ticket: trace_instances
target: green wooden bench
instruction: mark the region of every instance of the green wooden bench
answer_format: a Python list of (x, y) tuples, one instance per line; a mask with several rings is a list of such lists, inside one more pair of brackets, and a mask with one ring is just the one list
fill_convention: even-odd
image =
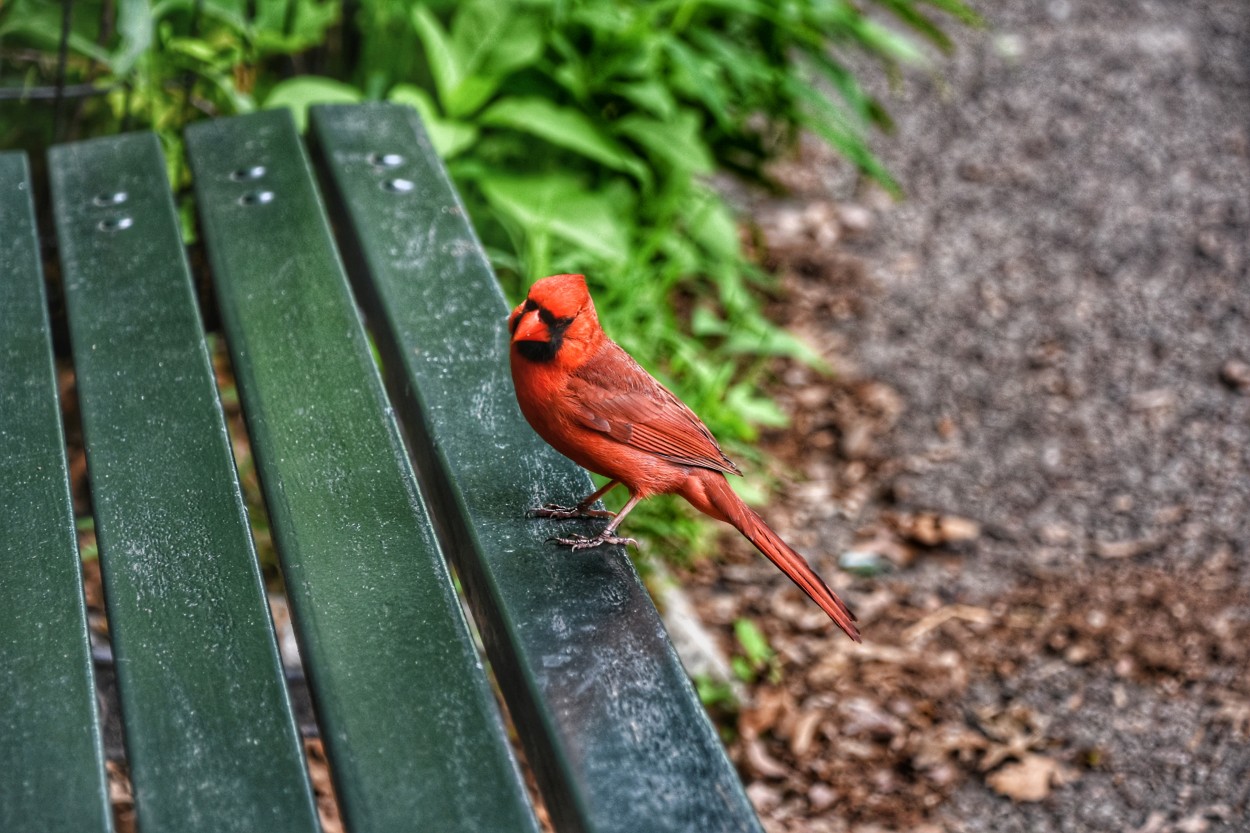
[[(557, 831), (760, 831), (760, 825), (629, 561), (619, 548), (573, 554), (545, 543), (557, 526), (524, 517), (538, 502), (574, 500), (588, 491), (587, 475), (546, 447), (524, 423), (514, 402), (506, 361), (505, 302), (456, 196), (413, 111), (385, 105), (314, 108), (305, 148), (286, 110), (195, 124), (186, 135), (205, 250), (342, 816), (348, 831), (536, 831), (540, 826), (448, 570), (457, 571), (500, 690)], [(209, 360), (201, 316), (160, 149), (153, 134), (137, 133), (56, 146), (47, 154), (49, 189), (89, 470), (127, 759), (141, 831), (316, 831), (317, 814)], [(112, 826), (30, 177), (25, 156), (0, 153), (0, 831), (108, 831)], [(366, 331), (382, 357), (379, 373)]]

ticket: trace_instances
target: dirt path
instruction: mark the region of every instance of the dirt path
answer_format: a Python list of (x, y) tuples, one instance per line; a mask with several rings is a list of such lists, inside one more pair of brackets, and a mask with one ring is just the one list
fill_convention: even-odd
[[(791, 374), (796, 426), (777, 446), (810, 478), (773, 507), (773, 514), (862, 613), (868, 648), (856, 654), (756, 585), (773, 580), (748, 557), (717, 574), (700, 608), (714, 623), (756, 613), (782, 656), (783, 682), (757, 685), (735, 750), (772, 831), (872, 830), (1189, 833), (1250, 830), (1250, 130), (1250, 7), (1242, 0), (1005, 1), (990, 5), (991, 30), (963, 33), (940, 78), (908, 77), (894, 101), (898, 133), (878, 146), (909, 195), (895, 206), (852, 192), (831, 172), (827, 195), (869, 205), (872, 228), (840, 244), (864, 260), (863, 276), (836, 257), (784, 253), (798, 322), (845, 370), (832, 395), (803, 373)], [(982, 531), (971, 543), (927, 549), (899, 539), (924, 511), (973, 519)], [(879, 553), (897, 562), (894, 572), (853, 581), (834, 567), (849, 549)], [(812, 252), (820, 250), (821, 209), (813, 203), (780, 223), (807, 227)]]

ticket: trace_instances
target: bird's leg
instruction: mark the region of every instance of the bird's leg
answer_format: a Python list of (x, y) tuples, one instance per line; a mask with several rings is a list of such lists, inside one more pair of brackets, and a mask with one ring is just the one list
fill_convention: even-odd
[(631, 544), (638, 545), (633, 538), (619, 537), (615, 535), (616, 530), (628, 514), (644, 496), (634, 493), (624, 507), (600, 534), (592, 537), (572, 536), (565, 538), (551, 538), (547, 541), (570, 547), (573, 551), (598, 547), (606, 544), (627, 545)]
[(548, 518), (560, 520), (578, 518), (614, 518), (614, 514), (608, 511), (591, 509), (592, 505), (620, 482), (613, 479), (578, 503), (576, 507), (569, 508), (553, 504), (547, 504), (542, 507), (530, 510), (528, 514), (532, 517), (543, 518)]

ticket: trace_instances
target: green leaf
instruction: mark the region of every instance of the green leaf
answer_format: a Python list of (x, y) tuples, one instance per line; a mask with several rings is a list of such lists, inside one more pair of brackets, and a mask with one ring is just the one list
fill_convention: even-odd
[(860, 17), (853, 26), (854, 34), (862, 46), (889, 59), (911, 64), (926, 64), (926, 58), (912, 40), (883, 26), (865, 17)]
[(742, 681), (746, 683), (753, 683), (757, 676), (755, 671), (749, 662), (743, 656), (733, 656), (730, 660), (731, 667), (735, 675)]
[(306, 128), (308, 108), (313, 104), (332, 103), (355, 103), (361, 101), (361, 92), (355, 88), (330, 78), (309, 75), (293, 77), (274, 86), (270, 91), (262, 106), (267, 109), (282, 107), (290, 107), (300, 132)]
[(469, 0), (458, 5), (451, 27), (451, 46), (461, 71), (467, 75), (476, 72), (484, 63), (486, 58), (505, 35), (512, 15), (511, 5), (495, 0)]
[(622, 117), (615, 124), (616, 131), (640, 144), (655, 158), (661, 160), (676, 171), (686, 176), (710, 173), (715, 166), (711, 151), (701, 137), (700, 121), (696, 113), (688, 109), (663, 120), (636, 113)]
[(949, 37), (935, 24), (916, 9), (911, 0), (879, 0), (902, 21), (929, 40), (942, 51), (949, 53), (953, 48), (953, 44)]
[[(313, 2), (309, 0), (287, 0), (288, 3), (294, 3), (294, 13), (291, 17), (288, 36), (291, 51), (297, 51), (324, 42), (327, 30), (339, 20), (343, 3), (332, 0), (325, 2)], [(270, 4), (260, 3), (261, 7)], [(284, 20), (284, 31), (287, 24)]]
[(722, 126), (729, 126), (733, 123), (728, 102), (728, 91), (720, 79), (720, 69), (712, 62), (699, 55), (680, 39), (670, 36), (662, 40), (667, 55), (672, 64), (673, 74), (672, 84), (682, 93), (703, 103), (712, 117)]
[(601, 131), (590, 118), (581, 112), (571, 108), (557, 106), (547, 99), (536, 97), (515, 97), (501, 100), (482, 113), (479, 120), (482, 124), (503, 127), (527, 133), (601, 163), (609, 167), (632, 175), (645, 183), (649, 180), (649, 171), (638, 159)]
[(772, 659), (775, 654), (763, 633), (753, 621), (745, 618), (740, 618), (734, 621), (734, 630), (735, 636), (744, 653), (745, 657), (751, 665), (757, 668), (766, 664)]
[(613, 85), (610, 89), (640, 107), (663, 119), (671, 117), (677, 109), (677, 102), (668, 86), (656, 78)]
[(788, 418), (773, 399), (758, 395), (750, 386), (740, 384), (730, 388), (725, 398), (726, 403), (747, 422), (771, 428), (783, 428), (789, 424)]
[(803, 123), (835, 149), (894, 195), (902, 195), (899, 186), (884, 166), (870, 150), (859, 128), (846, 118), (846, 114), (824, 94), (798, 79), (787, 77), (784, 83), (788, 91), (805, 105)]
[(427, 62), (441, 101), (446, 104), (460, 85), (465, 73), (460, 65), (448, 35), (426, 4), (419, 4), (413, 7), (412, 21), (426, 53)]
[(444, 110), (449, 116), (463, 117), (475, 112), (493, 96), (506, 76), (537, 61), (544, 49), (543, 29), (537, 17), (531, 14), (517, 14), (513, 6), (493, 0), (477, 0), (458, 6), (448, 33), (424, 4), (415, 8), (412, 14), (414, 25), (425, 48), (428, 63)]
[(181, 37), (174, 37), (167, 40), (164, 47), (170, 52), (187, 56), (193, 60), (207, 66), (212, 66), (218, 57), (218, 51), (210, 44), (197, 38)]
[(118, 0), (116, 11), (116, 27), (121, 40), (120, 47), (112, 56), (111, 64), (113, 72), (119, 76), (127, 74), (143, 53), (151, 46), (153, 34), (152, 21), (152, 11), (148, 0)]
[(625, 233), (625, 223), (619, 213), (627, 209), (616, 190), (588, 190), (577, 178), (562, 174), (543, 175), (493, 175), (479, 179), (477, 184), (493, 209), (519, 226), (526, 235), (543, 234), (554, 235), (606, 261), (622, 261), (627, 257), (628, 239)]
[(542, 19), (536, 14), (520, 14), (512, 17), (507, 30), (506, 37), (501, 38), (490, 53), (486, 57), (482, 68), (483, 72), (495, 77), (503, 77), (514, 73), (537, 62), (542, 56), (546, 46), (545, 29)]
[(704, 187), (695, 191), (689, 205), (686, 209), (686, 223), (690, 236), (706, 250), (720, 259), (734, 261), (738, 260), (741, 252), (737, 224), (721, 198), (714, 192)]
[(456, 117), (467, 117), (474, 113), (494, 95), (499, 85), (499, 79), (478, 75), (471, 75), (464, 78), (461, 82), (443, 102), (448, 115)]
[(529, 15), (516, 15), (514, 6), (494, 0), (475, 0), (458, 6), (451, 32), (451, 43), (459, 66), (466, 75), (478, 73), (495, 77), (504, 76), (537, 60), (543, 49), (542, 29), (536, 17)]
[(979, 27), (986, 25), (983, 17), (961, 0), (923, 0), (923, 1), (952, 15), (967, 25)]
[(691, 331), (693, 335), (704, 338), (712, 336), (723, 336), (729, 332), (729, 325), (706, 304), (700, 304), (694, 308), (691, 317)]
[(847, 68), (830, 56), (821, 55), (813, 57), (811, 63), (815, 68), (828, 82), (832, 84), (855, 114), (865, 122), (872, 122), (888, 132), (893, 130), (893, 123), (883, 107), (863, 89), (858, 80)]
[(760, 326), (752, 328), (749, 333), (740, 329), (733, 332), (724, 347), (727, 351), (738, 355), (771, 356), (793, 358), (819, 370), (828, 370), (828, 363), (818, 352), (804, 341), (778, 326), (761, 318)]
[(719, 707), (732, 708), (737, 705), (737, 699), (730, 683), (718, 681), (705, 674), (701, 674), (694, 678), (697, 693), (701, 702), (705, 708), (712, 708)]
[(478, 130), (474, 125), (443, 118), (438, 114), (435, 104), (427, 91), (413, 85), (402, 84), (393, 87), (387, 97), (390, 101), (411, 106), (416, 109), (436, 150), (443, 159), (452, 158), (474, 143), (478, 135)]
[[(60, 7), (43, 4), (31, 4), (29, 11), (15, 4), (0, 20), (0, 39), (14, 36), (40, 48), (52, 55), (58, 50), (60, 41)], [(106, 65), (111, 57), (107, 51), (80, 33), (71, 31), (68, 40), (69, 50)]]

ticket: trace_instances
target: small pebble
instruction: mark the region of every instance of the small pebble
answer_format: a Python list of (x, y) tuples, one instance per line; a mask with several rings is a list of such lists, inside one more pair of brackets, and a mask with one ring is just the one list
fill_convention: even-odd
[(1225, 362), (1220, 371), (1220, 378), (1223, 383), (1237, 392), (1243, 394), (1250, 394), (1250, 363), (1235, 359), (1230, 359)]
[(868, 551), (848, 550), (839, 557), (839, 568), (857, 575), (870, 577), (882, 574), (890, 570), (892, 566), (889, 561), (876, 552)]

